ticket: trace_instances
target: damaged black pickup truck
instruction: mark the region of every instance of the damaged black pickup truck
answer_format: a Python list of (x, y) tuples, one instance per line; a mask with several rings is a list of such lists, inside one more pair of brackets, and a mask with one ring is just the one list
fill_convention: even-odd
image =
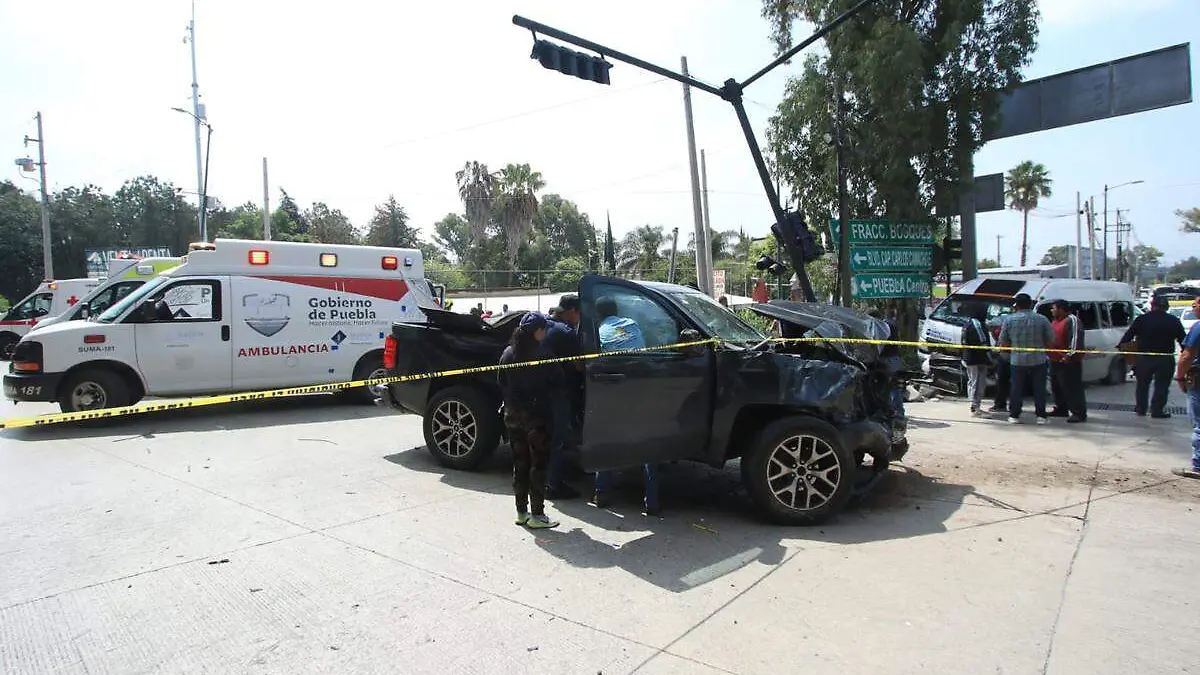
[[(905, 425), (888, 396), (896, 380), (879, 361), (879, 346), (833, 342), (773, 343), (758, 330), (702, 293), (688, 287), (587, 275), (578, 286), (582, 305), (581, 334), (584, 354), (599, 352), (594, 300), (603, 296), (614, 299), (620, 316), (637, 321), (649, 351), (587, 359), (580, 464), (590, 471), (690, 459), (716, 467), (740, 457), (742, 479), (754, 501), (769, 518), (784, 523), (818, 523), (839, 512), (852, 497), (867, 491), (908, 448)], [(427, 448), (443, 466), (472, 470), (495, 450), (503, 435), (495, 371), (388, 385), (384, 401), (423, 416)], [(396, 323), (386, 343), (385, 363), (396, 376), (495, 364), (522, 313), (514, 313), (492, 323), (467, 315), (429, 309), (426, 323)], [(784, 337), (887, 338), (887, 325), (852, 310), (820, 304), (779, 301), (751, 306), (752, 311), (780, 322)], [(672, 349), (666, 345), (712, 338), (714, 343)]]

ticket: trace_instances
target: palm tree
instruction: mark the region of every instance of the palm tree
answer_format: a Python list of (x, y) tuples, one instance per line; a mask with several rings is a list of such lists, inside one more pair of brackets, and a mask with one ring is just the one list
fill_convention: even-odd
[(529, 164), (509, 164), (498, 173), (494, 203), (494, 213), (504, 232), (506, 257), (509, 269), (509, 284), (513, 285), (518, 256), (521, 246), (525, 243), (532, 231), (534, 217), (537, 213), (539, 203), (536, 193), (542, 190), (546, 184), (540, 173), (531, 169)]
[(1020, 261), (1020, 266), (1025, 267), (1027, 260), (1028, 213), (1038, 207), (1040, 198), (1049, 198), (1052, 193), (1052, 182), (1045, 165), (1027, 160), (1020, 163), (1008, 172), (1005, 178), (1007, 199), (1011, 209), (1021, 211), (1023, 215), (1023, 226)]
[(486, 234), (486, 229), (491, 219), (497, 190), (498, 175), (490, 171), (486, 165), (476, 161), (468, 161), (456, 174), (459, 194), (464, 203), (466, 218), (471, 228), (473, 245), (478, 245)]
[(664, 231), (660, 226), (642, 225), (629, 232), (622, 240), (619, 247), (617, 265), (618, 270), (634, 274), (638, 279), (651, 272), (661, 258), (660, 251), (663, 247), (666, 239)]

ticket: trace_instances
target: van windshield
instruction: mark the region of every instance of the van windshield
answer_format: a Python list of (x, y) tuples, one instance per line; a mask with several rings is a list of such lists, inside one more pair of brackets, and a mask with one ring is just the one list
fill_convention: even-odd
[(171, 277), (160, 276), (147, 282), (132, 293), (122, 299), (99, 316), (96, 320), (103, 323), (113, 323), (131, 307), (139, 303), (167, 281)]
[(952, 295), (941, 303), (932, 313), (931, 318), (955, 325), (964, 325), (967, 319), (973, 317), (983, 317), (988, 322), (1008, 314), (1012, 313), (1012, 299), (1001, 297), (970, 295)]

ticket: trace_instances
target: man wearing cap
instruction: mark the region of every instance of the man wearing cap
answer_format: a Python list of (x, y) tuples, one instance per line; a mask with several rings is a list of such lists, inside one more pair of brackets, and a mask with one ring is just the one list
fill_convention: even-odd
[[(582, 361), (569, 361), (561, 365), (564, 374), (562, 391), (554, 392), (551, 398), (552, 407), (550, 459), (546, 490), (547, 496), (553, 499), (569, 499), (578, 497), (580, 492), (565, 482), (568, 466), (567, 452), (572, 436), (572, 427), (582, 416), (584, 378)], [(565, 294), (560, 297), (558, 306), (552, 310), (555, 320), (548, 322), (546, 335), (542, 343), (543, 350), (549, 358), (569, 358), (579, 356), (582, 352), (578, 331), (581, 304), (577, 294)]]
[[(1185, 333), (1180, 319), (1167, 311), (1169, 303), (1165, 297), (1157, 296), (1151, 300), (1151, 311), (1136, 317), (1118, 344), (1125, 344), (1133, 340), (1137, 342), (1137, 352), (1142, 352), (1133, 365), (1136, 379), (1135, 396), (1135, 413), (1139, 416), (1146, 416), (1148, 409), (1153, 418), (1162, 419), (1171, 417), (1165, 410), (1171, 381), (1175, 368), (1175, 345), (1184, 343)], [(1149, 396), (1153, 383), (1153, 397)], [(1146, 355), (1150, 351), (1155, 355)]]
[(1018, 424), (1023, 402), (1023, 394), (1026, 382), (1032, 383), (1037, 424), (1048, 423), (1046, 404), (1047, 395), (1046, 386), (1049, 359), (1045, 350), (1054, 345), (1054, 332), (1049, 320), (1032, 310), (1032, 297), (1025, 293), (1018, 293), (1014, 299), (1014, 312), (1003, 319), (999, 341), (1002, 348), (1010, 348), (1011, 380), (1008, 423)]

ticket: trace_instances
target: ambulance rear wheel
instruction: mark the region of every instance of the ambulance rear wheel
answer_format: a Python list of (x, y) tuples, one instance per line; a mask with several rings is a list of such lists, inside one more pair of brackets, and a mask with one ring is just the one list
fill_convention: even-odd
[(0, 360), (10, 360), (12, 352), (19, 340), (13, 333), (4, 333), (0, 335)]
[(116, 373), (106, 370), (85, 370), (72, 375), (67, 379), (62, 388), (59, 403), (63, 412), (80, 412), (125, 406), (131, 403), (130, 389), (124, 379)]
[[(388, 376), (388, 372), (383, 363), (382, 354), (369, 354), (361, 359), (354, 371), (353, 380), (375, 379)], [(347, 396), (356, 402), (367, 404), (373, 404), (382, 394), (382, 389), (387, 385), (379, 385), (368, 387), (358, 387), (346, 392)]]
[(497, 410), (500, 404), (478, 389), (466, 386), (451, 386), (437, 392), (430, 398), (423, 421), (423, 430), (428, 450), (439, 463), (447, 467), (463, 470), (473, 470), (492, 455), (499, 443), (501, 431), (501, 421)]

